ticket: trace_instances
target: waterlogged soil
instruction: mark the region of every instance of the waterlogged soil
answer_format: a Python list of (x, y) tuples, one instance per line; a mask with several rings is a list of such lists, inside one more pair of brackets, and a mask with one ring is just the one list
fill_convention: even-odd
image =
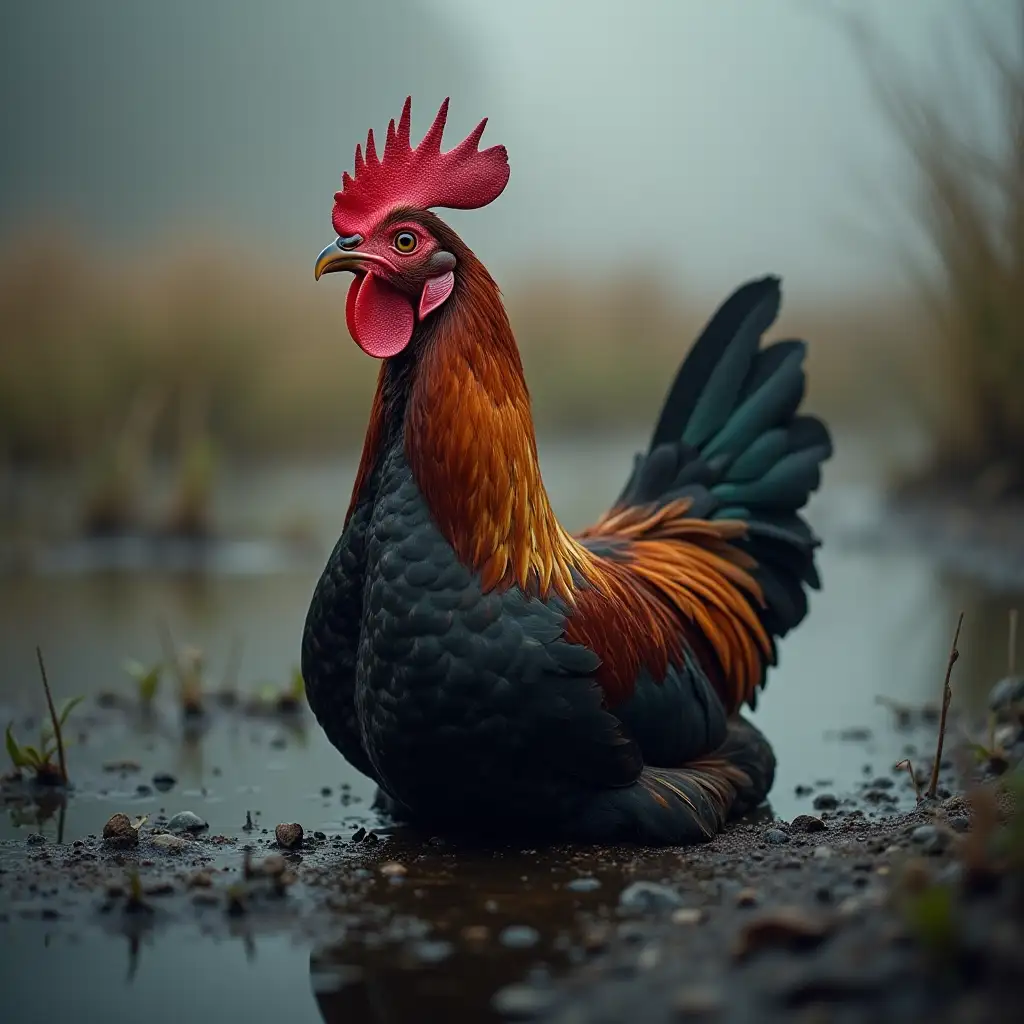
[[(1012, 997), (1024, 967), (1020, 893), (1001, 876), (956, 904), (955, 918), (932, 906), (910, 910), (909, 898), (938, 881), (958, 888), (974, 822), (971, 806), (955, 794), (948, 763), (935, 801), (918, 807), (908, 774), (885, 757), (865, 753), (858, 776), (836, 781), (811, 778), (780, 798), (786, 821), (766, 809), (705, 845), (688, 849), (475, 847), (382, 824), (368, 807), (368, 787), (314, 777), (301, 739), (307, 716), (252, 716), (243, 709), (220, 710), (210, 728), (229, 754), (207, 788), (188, 788), (169, 771), (174, 735), (137, 742), (131, 759), (114, 759), (135, 721), (122, 707), (93, 708), (77, 786), (65, 799), (10, 782), (1, 790), (10, 816), (0, 848), (0, 973), (7, 1021), (35, 1020), (43, 1006), (54, 1019), (155, 1022), (194, 1019), (415, 1022), (529, 1019), (569, 1022), (715, 1020), (1016, 1020)], [(283, 774), (303, 793), (279, 823), (259, 811)], [(906, 749), (930, 750), (936, 727), (931, 719), (903, 722)], [(866, 747), (869, 738), (854, 728), (831, 742)], [(126, 814), (112, 840), (101, 834), (114, 813)]]

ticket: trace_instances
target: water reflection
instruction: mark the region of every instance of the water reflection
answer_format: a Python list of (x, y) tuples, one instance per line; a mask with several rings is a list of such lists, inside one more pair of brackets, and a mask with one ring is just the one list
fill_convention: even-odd
[[(310, 957), (311, 985), (324, 1021), (334, 1024), (356, 1020), (384, 1024), (457, 1020), (496, 1021), (501, 1018), (491, 1005), (495, 993), (504, 986), (527, 977), (538, 985), (584, 957), (585, 934), (597, 934), (598, 925), (612, 914), (619, 893), (628, 883), (633, 854), (570, 848), (547, 850), (480, 850), (440, 847), (424, 855), (422, 842), (399, 837), (390, 841), (387, 856), (402, 864), (407, 873), (389, 876), (378, 870), (352, 904), (359, 911), (348, 921), (343, 938), (318, 947)], [(656, 875), (662, 862), (666, 871), (678, 864), (678, 852), (644, 855), (644, 873)]]

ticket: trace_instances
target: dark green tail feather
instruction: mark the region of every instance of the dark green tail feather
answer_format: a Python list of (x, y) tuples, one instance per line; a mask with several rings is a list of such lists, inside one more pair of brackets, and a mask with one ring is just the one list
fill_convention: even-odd
[(750, 527), (742, 546), (759, 562), (755, 575), (763, 590), (767, 607), (757, 610), (768, 633), (776, 638), (786, 635), (807, 613), (807, 589), (821, 586), (813, 557), (819, 541), (800, 512), (820, 483), (821, 465), (833, 452), (829, 430), (818, 418), (797, 413), (804, 396), (806, 343), (799, 340), (782, 340), (761, 348), (761, 337), (778, 315), (781, 299), (779, 278), (770, 276), (742, 285), (714, 314), (678, 371), (645, 454), (639, 456), (617, 505), (663, 504), (683, 496), (692, 500), (689, 514), (695, 518), (743, 519)]

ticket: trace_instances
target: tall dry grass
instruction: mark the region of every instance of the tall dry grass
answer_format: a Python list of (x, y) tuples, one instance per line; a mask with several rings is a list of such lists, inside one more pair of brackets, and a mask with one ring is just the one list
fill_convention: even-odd
[[(1004, 38), (993, 38), (980, 17), (973, 26), (984, 75), (980, 90), (937, 91), (919, 86), (882, 41), (857, 20), (848, 25), (884, 113), (906, 151), (914, 177), (909, 206), (927, 244), (927, 256), (911, 264), (935, 331), (922, 368), (909, 392), (932, 440), (933, 458), (915, 484), (978, 487), (984, 496), (1024, 491), (1024, 2), (1016, 0), (1017, 32)], [(979, 128), (995, 111), (996, 137), (987, 139)], [(953, 69), (945, 68), (947, 86)]]

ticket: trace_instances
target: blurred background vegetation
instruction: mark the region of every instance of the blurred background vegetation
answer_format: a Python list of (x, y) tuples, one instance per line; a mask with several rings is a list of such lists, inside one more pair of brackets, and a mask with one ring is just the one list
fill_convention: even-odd
[[(612, 5), (518, 6), (519, 20), (456, 0), (428, 8), (411, 0), (371, 5), (257, 3), (262, 21), (233, 0), (165, 5), (103, 0), (95, 5), (57, 4), (61, 14), (6, 10), (1, 57), (12, 100), (0, 214), (0, 464), (10, 474), (41, 466), (78, 474), (90, 531), (116, 531), (131, 522), (148, 466), (170, 459), (180, 477), (169, 520), (181, 533), (201, 532), (218, 463), (331, 455), (358, 448), (377, 369), (345, 335), (342, 290), (312, 283), (311, 259), (330, 236), (330, 193), (367, 125), (383, 126), (409, 90), (421, 125), (444, 93), (453, 94), (453, 134), (487, 112), (494, 140), (510, 144), (513, 185), (494, 208), (451, 218), (503, 283), (543, 433), (646, 429), (677, 362), (714, 306), (747, 275), (782, 271), (787, 296), (779, 332), (810, 339), (810, 404), (845, 430), (916, 432), (925, 442), (909, 481), (1007, 496), (1024, 488), (1024, 6), (1016, 0), (944, 7), (926, 4), (780, 5), (768, 20), (756, 4), (644, 4), (639, 30), (652, 66), (678, 52), (694, 59), (730, 27), (743, 28), (737, 56), (768, 46), (803, 48), (803, 66), (764, 59), (732, 86), (720, 72), (696, 98), (686, 72), (637, 66), (615, 89), (658, 85), (657, 97), (633, 95), (633, 128), (622, 113), (631, 104), (599, 92), (584, 110), (579, 94), (623, 25)], [(542, 59), (562, 40), (565, 78), (554, 96)], [(767, 114), (758, 97), (769, 105), (792, 94), (799, 102)], [(509, 55), (491, 67), (500, 35)], [(667, 110), (676, 120), (649, 142)], [(849, 138), (833, 129), (846, 112)], [(813, 77), (831, 65), (836, 83)]]

